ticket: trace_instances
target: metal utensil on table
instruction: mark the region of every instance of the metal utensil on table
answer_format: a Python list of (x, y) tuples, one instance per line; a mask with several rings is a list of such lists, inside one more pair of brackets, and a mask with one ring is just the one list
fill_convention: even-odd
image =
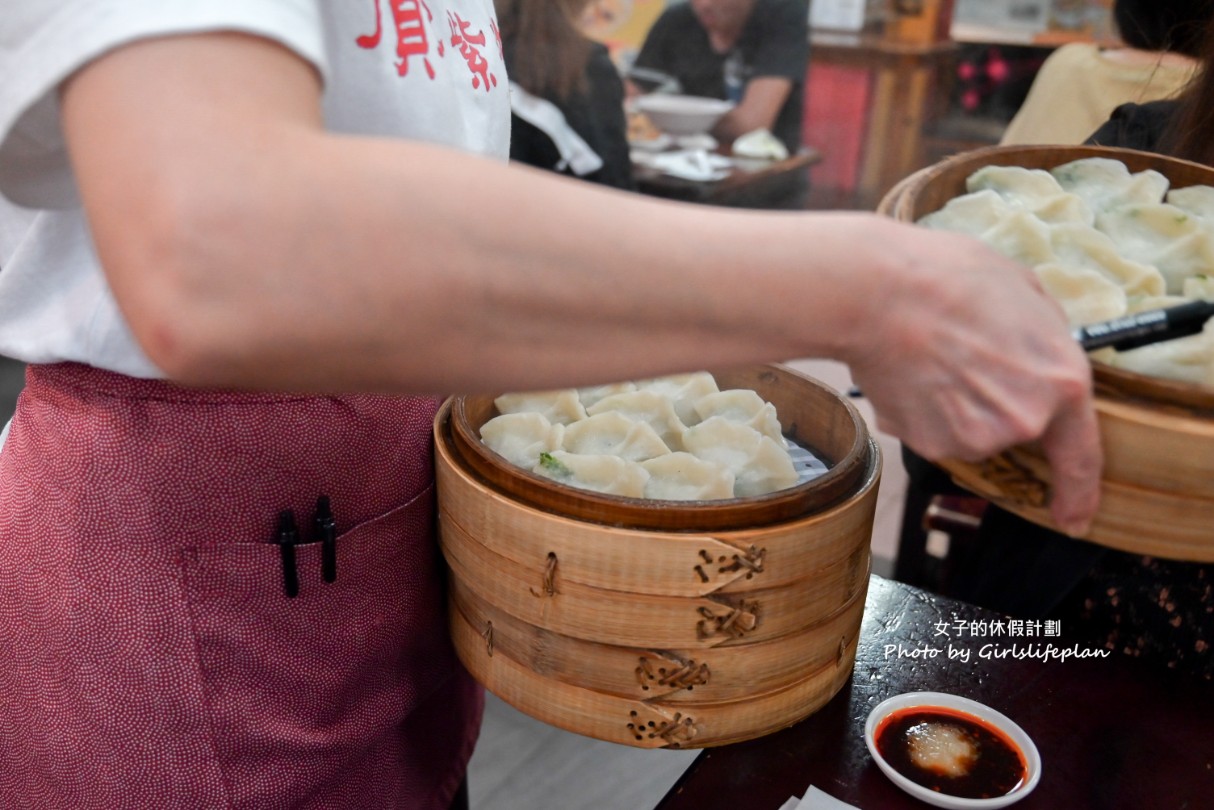
[(640, 67), (629, 67), (625, 73), (626, 78), (638, 84), (643, 91), (649, 94), (678, 94), (682, 92), (682, 86), (680, 80), (676, 77), (656, 69)]

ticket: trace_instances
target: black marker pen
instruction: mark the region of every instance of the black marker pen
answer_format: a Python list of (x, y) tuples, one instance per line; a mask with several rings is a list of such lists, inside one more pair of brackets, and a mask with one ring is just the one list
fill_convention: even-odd
[(330, 501), (328, 496), (321, 495), (318, 499), (313, 521), (315, 533), (319, 536), (321, 542), (322, 562), (322, 578), (327, 584), (336, 581), (336, 523), (331, 511)]
[(279, 522), (276, 539), (280, 549), (283, 575), (284, 592), (289, 599), (297, 596), (299, 591), (299, 583), (295, 547), (299, 541), (299, 537), (292, 510), (283, 510), (279, 515)]
[(1214, 301), (1194, 301), (1173, 307), (1150, 311), (1076, 328), (1072, 334), (1086, 351), (1109, 347), (1125, 350), (1199, 333), (1208, 319), (1214, 316)]

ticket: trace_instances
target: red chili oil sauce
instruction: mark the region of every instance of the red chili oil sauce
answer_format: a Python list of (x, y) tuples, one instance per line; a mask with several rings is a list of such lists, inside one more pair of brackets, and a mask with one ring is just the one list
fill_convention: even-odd
[[(914, 706), (895, 711), (883, 719), (875, 732), (876, 746), (882, 757), (899, 773), (916, 783), (936, 792), (963, 798), (992, 798), (1006, 795), (1023, 783), (1027, 774), (1027, 765), (1018, 747), (1000, 731), (973, 715), (940, 707)], [(964, 776), (954, 776), (921, 766), (912, 759), (910, 741), (916, 727), (926, 723), (946, 725), (958, 730), (974, 748), (976, 755)]]

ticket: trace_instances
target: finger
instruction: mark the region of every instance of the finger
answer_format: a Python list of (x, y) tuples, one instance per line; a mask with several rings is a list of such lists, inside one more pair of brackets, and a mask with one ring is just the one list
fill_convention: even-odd
[(1053, 493), (1050, 508), (1052, 519), (1061, 530), (1072, 536), (1081, 536), (1087, 533), (1098, 508), (1100, 496), (1100, 480), (1103, 464), (1098, 423), (1090, 395), (1074, 406), (1059, 413), (1047, 429), (1042, 439), (1042, 446), (1052, 471)]

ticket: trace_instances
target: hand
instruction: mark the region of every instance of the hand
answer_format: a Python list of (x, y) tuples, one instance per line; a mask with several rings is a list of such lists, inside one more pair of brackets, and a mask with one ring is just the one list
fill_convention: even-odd
[(867, 334), (867, 347), (849, 361), (853, 377), (873, 404), (882, 427), (928, 459), (982, 460), (1012, 445), (1038, 441), (1052, 469), (1053, 497), (1050, 507), (1054, 522), (1069, 534), (1085, 534), (1098, 505), (1102, 457), (1092, 400), (1090, 363), (1073, 339), (1061, 309), (1043, 292), (1033, 273), (966, 237), (897, 225), (899, 232), (880, 242), (893, 250), (891, 292), (870, 315), (874, 328)]

